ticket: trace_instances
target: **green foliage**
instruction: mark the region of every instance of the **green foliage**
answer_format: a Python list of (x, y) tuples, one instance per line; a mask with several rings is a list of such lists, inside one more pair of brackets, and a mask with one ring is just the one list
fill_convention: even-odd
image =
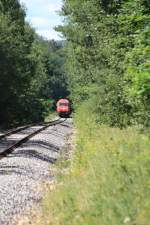
[(134, 114), (135, 117), (137, 117), (139, 123), (144, 123), (145, 126), (149, 126), (150, 118), (150, 106), (149, 102), (150, 98), (150, 68), (149, 70), (150, 62), (150, 48), (149, 44), (150, 38), (150, 31), (149, 27), (146, 27), (142, 33), (138, 35), (135, 46), (131, 52), (127, 55), (126, 59), (126, 63), (127, 67), (126, 74), (127, 83), (126, 88), (126, 95), (128, 99), (129, 102), (133, 105), (136, 110)]
[(18, 104), (19, 99), (19, 95), (26, 89), (29, 83), (30, 77), (32, 70), (32, 66), (28, 57), (30, 53), (31, 48), (33, 40), (33, 33), (29, 33), (27, 28), (23, 19), (22, 11), (20, 10), (19, 6), (16, 1), (12, 1), (12, 6), (9, 13), (7, 6), (5, 10), (6, 4), (2, 2), (2, 11), (0, 11), (0, 34), (1, 32), (0, 41), (0, 76), (1, 74), (0, 81), (1, 79), (0, 92), (1, 98), (0, 102), (0, 106), (1, 110), (0, 114), (1, 121), (6, 121), (10, 122), (14, 119), (15, 111), (19, 113)]
[[(148, 68), (149, 63), (149, 27), (150, 21), (148, 1), (144, 0), (127, 1), (123, 0), (118, 1), (112, 0), (102, 1), (94, 0), (90, 1), (66, 0), (63, 7), (61, 14), (66, 18), (64, 26), (60, 26), (56, 29), (62, 32), (67, 39), (66, 50), (67, 54), (66, 67), (66, 71), (71, 92), (71, 96), (75, 103), (80, 103), (90, 98), (93, 94), (95, 101), (92, 105), (98, 105), (96, 110), (99, 117), (99, 122), (122, 127), (134, 123), (140, 123), (145, 125), (144, 120), (150, 112), (149, 109), (150, 102), (144, 99), (149, 99), (149, 88), (150, 86), (146, 79), (149, 79), (149, 71), (142, 71), (143, 75), (139, 75), (142, 67)], [(144, 84), (145, 83), (143, 94), (141, 96), (142, 107), (137, 107), (134, 103), (139, 101), (139, 97), (137, 94), (137, 100), (131, 93), (139, 92)], [(127, 74), (132, 72), (136, 78), (131, 81)], [(93, 91), (93, 86), (95, 86), (95, 91)], [(88, 88), (89, 92), (85, 92)]]
[(66, 86), (67, 86), (63, 69), (65, 55), (62, 49), (62, 45), (53, 41), (46, 41), (36, 35), (34, 30), (25, 21), (25, 11), (18, 0), (8, 0), (10, 1), (0, 0), (0, 73), (0, 124), (7, 126), (14, 126), (14, 125), (44, 120), (45, 115), (49, 112), (49, 106), (47, 103), (48, 99), (55, 99), (67, 95)]
[(48, 86), (50, 91), (49, 96), (55, 101), (61, 98), (67, 97), (69, 94), (67, 86), (68, 86), (64, 69), (65, 57), (65, 52), (63, 46), (63, 42), (58, 42), (53, 41), (49, 42), (45, 42), (45, 51), (44, 58), (46, 70), (47, 73), (49, 78)]

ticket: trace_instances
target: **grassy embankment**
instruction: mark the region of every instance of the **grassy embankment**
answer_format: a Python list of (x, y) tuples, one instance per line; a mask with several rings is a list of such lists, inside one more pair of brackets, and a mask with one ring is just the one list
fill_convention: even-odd
[(117, 128), (110, 128), (103, 126), (99, 126), (92, 122), (95, 120), (89, 114), (85, 107), (78, 112), (75, 119), (78, 132), (76, 152), (71, 166), (70, 173), (60, 177), (60, 185), (54, 190), (49, 193), (44, 201), (44, 205), (43, 209), (44, 217), (40, 223), (40, 225), (96, 225), (121, 225), (125, 224), (134, 225), (150, 225), (150, 142), (149, 137), (143, 134), (138, 133), (135, 129), (131, 128), (125, 130), (121, 130)]

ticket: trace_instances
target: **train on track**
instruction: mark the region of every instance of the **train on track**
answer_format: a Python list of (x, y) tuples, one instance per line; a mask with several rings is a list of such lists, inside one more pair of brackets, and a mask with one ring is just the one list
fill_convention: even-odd
[(71, 109), (71, 102), (67, 99), (59, 99), (57, 102), (56, 106), (56, 110), (60, 117), (66, 118), (70, 116), (72, 110)]

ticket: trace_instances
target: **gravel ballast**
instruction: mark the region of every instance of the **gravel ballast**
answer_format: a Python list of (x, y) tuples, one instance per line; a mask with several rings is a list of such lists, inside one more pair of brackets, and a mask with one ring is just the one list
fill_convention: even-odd
[(19, 215), (21, 216), (25, 210), (31, 208), (36, 203), (40, 201), (43, 195), (43, 194), (40, 188), (37, 188), (43, 183), (52, 180), (53, 178), (50, 174), (50, 164), (55, 162), (59, 158), (60, 154), (60, 150), (63, 149), (66, 144), (66, 137), (71, 133), (72, 129), (72, 119), (68, 119), (61, 124), (54, 125), (48, 128), (30, 139), (30, 140), (20, 147), (14, 150), (12, 154), (8, 155), (7, 157), (0, 160), (0, 225), (14, 225), (15, 222), (14, 218)]

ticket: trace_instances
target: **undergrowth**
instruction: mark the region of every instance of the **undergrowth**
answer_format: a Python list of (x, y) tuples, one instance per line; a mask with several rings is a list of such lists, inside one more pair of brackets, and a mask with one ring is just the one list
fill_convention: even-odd
[(43, 205), (43, 218), (39, 225), (113, 225), (121, 225), (125, 224), (132, 225), (150, 225), (150, 168), (150, 140), (148, 136), (144, 134), (141, 134), (133, 128), (121, 130), (117, 128), (113, 128), (97, 125), (94, 121), (94, 116), (89, 115), (88, 109), (84, 107), (77, 112), (75, 120), (77, 131), (77, 144), (76, 151), (69, 170), (70, 172), (58, 178), (59, 182), (56, 186), (55, 190), (49, 192), (44, 201)]

